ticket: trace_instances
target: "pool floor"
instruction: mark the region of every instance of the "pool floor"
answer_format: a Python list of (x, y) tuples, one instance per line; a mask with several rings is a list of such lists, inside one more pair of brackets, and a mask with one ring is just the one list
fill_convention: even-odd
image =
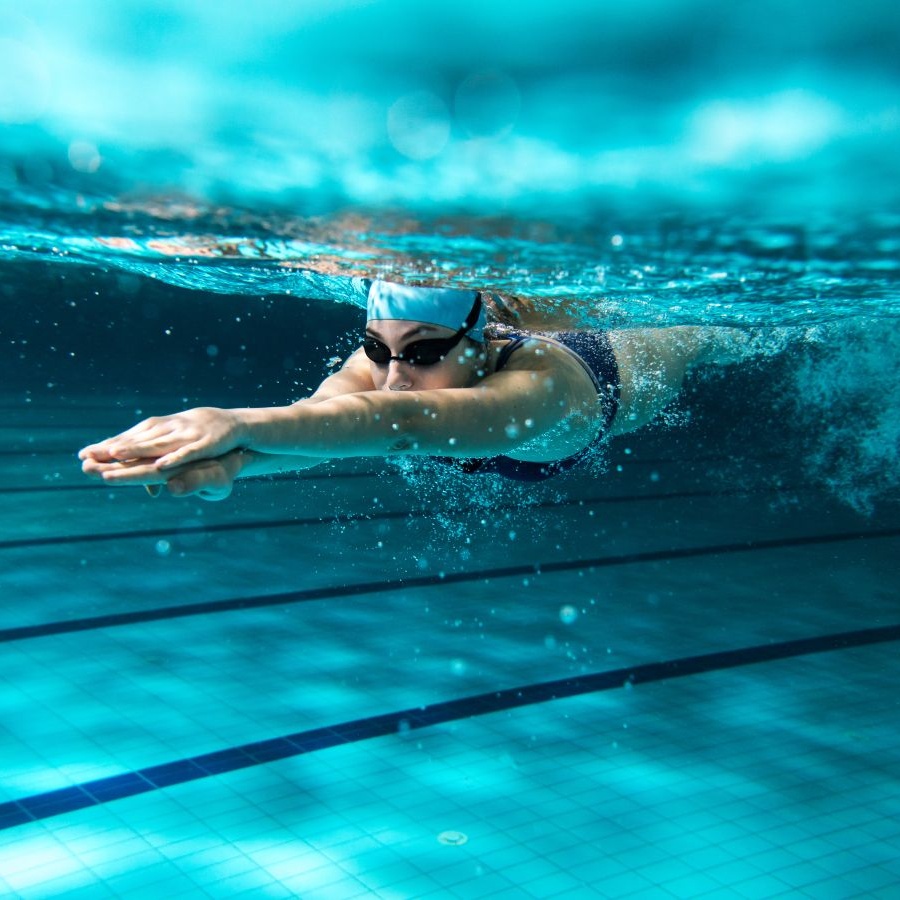
[(576, 476), (530, 493), (427, 484), (377, 461), (343, 464), (291, 478), (247, 481), (223, 504), (148, 498), (140, 489), (113, 490), (84, 481), (71, 455), (80, 444), (119, 427), (96, 396), (43, 407), (8, 397), (0, 469), (2, 584), (0, 671), (0, 893), (14, 897), (647, 897), (896, 897), (900, 891), (900, 608), (897, 585), (900, 509), (895, 501), (864, 517), (805, 482), (798, 461), (757, 454), (736, 458), (725, 445), (651, 432), (615, 442), (605, 477)]

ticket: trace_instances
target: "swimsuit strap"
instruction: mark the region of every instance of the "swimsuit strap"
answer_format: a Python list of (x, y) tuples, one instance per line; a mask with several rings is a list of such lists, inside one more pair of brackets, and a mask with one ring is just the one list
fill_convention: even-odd
[(561, 332), (546, 334), (512, 332), (508, 334), (509, 341), (499, 352), (495, 371), (500, 371), (507, 363), (512, 354), (529, 339), (542, 339), (562, 347), (574, 356), (582, 366), (593, 382), (598, 394), (602, 398), (606, 411), (604, 429), (608, 429), (617, 412), (620, 400), (620, 378), (617, 364), (606, 332)]
[(509, 335), (510, 340), (500, 351), (498, 355), (495, 371), (499, 371), (505, 366), (513, 352), (514, 352), (528, 340), (530, 336), (517, 333), (513, 333)]

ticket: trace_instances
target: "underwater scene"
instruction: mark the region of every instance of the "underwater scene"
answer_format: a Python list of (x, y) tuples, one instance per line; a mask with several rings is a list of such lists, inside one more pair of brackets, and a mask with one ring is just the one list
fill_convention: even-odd
[[(0, 897), (478, 898), (890, 898), (900, 895), (900, 377), (900, 7), (879, 0), (845, 3), (685, 0), (415, 3), (405, 0), (0, 2), (0, 405)], [(532, 482), (471, 470), (424, 453), (335, 449), (324, 461), (239, 477), (209, 499), (91, 477), (78, 453), (149, 418), (197, 408), (268, 410), (309, 398), (362, 345), (372, 282), (484, 292), (491, 338), (515, 333), (607, 335), (635, 394), (654, 389), (654, 352), (673, 334), (727, 339), (728, 351), (695, 359), (648, 416), (601, 433), (566, 471)], [(628, 362), (619, 349), (648, 346)]]

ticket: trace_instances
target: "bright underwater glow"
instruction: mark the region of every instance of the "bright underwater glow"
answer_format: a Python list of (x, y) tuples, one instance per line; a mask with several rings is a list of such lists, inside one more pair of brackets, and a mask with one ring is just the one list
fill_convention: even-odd
[(0, 7), (5, 51), (0, 56), (0, 152), (69, 160), (76, 172), (246, 204), (295, 205), (300, 196), (311, 203), (416, 206), (438, 202), (474, 208), (571, 203), (572, 197), (644, 189), (691, 202), (719, 202), (759, 193), (759, 180), (789, 179), (797, 205), (859, 201), (883, 195), (886, 174), (896, 173), (900, 132), (891, 36), (900, 34), (894, 6), (874, 0), (835, 13), (803, 17), (813, 6), (805, 0), (777, 4), (777, 24), (764, 25), (769, 3), (749, 12), (701, 0), (679, 3), (648, 0), (628, 8), (609, 3), (517, 4), (437, 3), (424, 10), (404, 0), (378, 3), (224, 4), (153, 2), (136, 7), (98, 0), (66, 5), (37, 0), (24, 16), (8, 4)]

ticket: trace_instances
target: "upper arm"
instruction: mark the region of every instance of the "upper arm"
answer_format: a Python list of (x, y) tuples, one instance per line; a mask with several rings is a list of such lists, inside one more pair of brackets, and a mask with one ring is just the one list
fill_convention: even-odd
[(402, 445), (406, 452), (433, 453), (462, 457), (510, 454), (524, 458), (548, 459), (564, 457), (578, 451), (594, 437), (600, 409), (595, 387), (580, 363), (565, 351), (545, 346), (541, 354), (521, 353), (515, 364), (487, 377), (476, 387), (417, 392), (411, 416), (405, 417), (402, 424), (406, 439)]

